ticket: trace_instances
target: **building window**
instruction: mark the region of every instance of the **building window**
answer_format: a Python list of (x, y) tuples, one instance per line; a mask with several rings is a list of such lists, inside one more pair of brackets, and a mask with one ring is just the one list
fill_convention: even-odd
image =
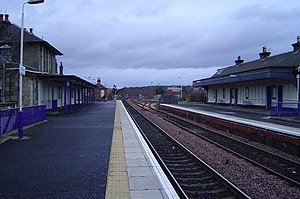
[(223, 89), (223, 98), (225, 98), (226, 93), (226, 89), (224, 87)]
[(49, 72), (49, 67), (48, 69), (49, 62), (49, 58), (48, 51), (45, 49), (43, 49), (43, 72)]
[(245, 90), (245, 98), (248, 99), (249, 97), (249, 87), (246, 87)]
[(63, 88), (59, 87), (58, 92), (58, 99), (62, 99), (62, 89)]

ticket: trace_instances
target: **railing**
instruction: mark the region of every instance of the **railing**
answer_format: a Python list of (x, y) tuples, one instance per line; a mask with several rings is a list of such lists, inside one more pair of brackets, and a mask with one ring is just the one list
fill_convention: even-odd
[(271, 116), (280, 117), (299, 117), (300, 115), (300, 103), (294, 102), (280, 102), (282, 103), (275, 102), (277, 103), (272, 103), (271, 112)]
[[(0, 135), (14, 130), (18, 128), (18, 113), (19, 109), (17, 108), (13, 108), (15, 109), (8, 109), (0, 111)], [(43, 121), (46, 119), (46, 106), (44, 105), (39, 105), (41, 106), (37, 106), (25, 107), (23, 109), (23, 120), (24, 126), (26, 126)]]

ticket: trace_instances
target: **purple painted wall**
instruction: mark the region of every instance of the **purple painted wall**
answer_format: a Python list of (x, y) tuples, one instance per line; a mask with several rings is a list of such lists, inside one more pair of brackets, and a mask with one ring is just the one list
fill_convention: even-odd
[[(15, 109), (8, 109), (0, 111), (0, 135), (14, 130), (18, 128), (18, 108), (13, 108)], [(23, 122), (24, 126), (26, 126), (34, 124), (45, 120), (46, 118), (46, 105), (39, 105), (41, 106), (37, 106), (25, 107), (23, 109)]]

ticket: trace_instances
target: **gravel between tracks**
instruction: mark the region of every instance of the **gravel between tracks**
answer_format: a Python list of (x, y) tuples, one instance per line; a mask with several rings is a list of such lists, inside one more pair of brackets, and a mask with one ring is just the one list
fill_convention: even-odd
[[(269, 174), (263, 170), (244, 160), (239, 158), (232, 154), (194, 135), (193, 135), (166, 121), (162, 118), (147, 111), (142, 111), (146, 116), (163, 129), (170, 135), (181, 143), (201, 159), (207, 163), (250, 196), (252, 198), (300, 198), (300, 189), (298, 188), (292, 187), (285, 181), (273, 175)], [(141, 111), (141, 107), (137, 108)]]

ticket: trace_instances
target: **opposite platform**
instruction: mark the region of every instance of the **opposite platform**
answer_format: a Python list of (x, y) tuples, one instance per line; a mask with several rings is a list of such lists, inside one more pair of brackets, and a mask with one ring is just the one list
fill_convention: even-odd
[(263, 115), (252, 113), (243, 112), (236, 110), (232, 109), (232, 110), (217, 108), (205, 106), (187, 106), (168, 104), (162, 104), (161, 106), (171, 107), (174, 108), (188, 111), (196, 113), (210, 116), (233, 122), (244, 124), (251, 126), (259, 127), (265, 129), (275, 131), (280, 133), (287, 134), (295, 136), (300, 137), (300, 125), (298, 124), (294, 124), (286, 122), (278, 121), (270, 119), (270, 117), (267, 117)]
[(153, 155), (139, 131), (125, 109), (121, 101), (117, 101), (115, 116), (115, 121), (112, 145), (107, 182), (106, 198), (133, 198), (131, 199), (140, 198), (146, 199), (149, 198), (179, 198), (159, 165)]

